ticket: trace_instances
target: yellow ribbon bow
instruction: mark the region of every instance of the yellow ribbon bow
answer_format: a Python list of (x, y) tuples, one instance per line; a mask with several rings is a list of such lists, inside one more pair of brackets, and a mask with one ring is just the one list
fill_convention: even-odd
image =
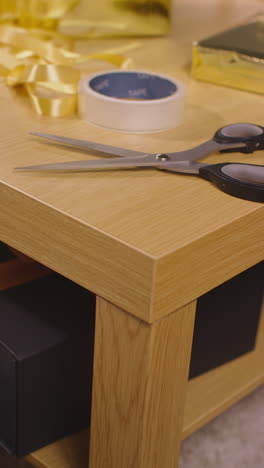
[[(0, 51), (0, 75), (5, 79), (8, 86), (24, 86), (37, 113), (57, 117), (68, 115), (76, 110), (77, 102), (78, 83), (81, 75), (78, 65), (93, 59), (103, 60), (122, 68), (130, 68), (132, 61), (122, 54), (138, 46), (138, 44), (132, 44), (94, 54), (80, 54), (72, 51), (73, 47), (72, 39), (54, 30), (47, 30), (42, 27), (53, 27), (62, 16), (80, 0), (20, 0), (0, 0), (0, 19), (3, 23), (0, 27), (0, 43), (2, 47)], [(19, 13), (20, 23), (31, 27), (27, 29), (17, 25), (14, 17)]]

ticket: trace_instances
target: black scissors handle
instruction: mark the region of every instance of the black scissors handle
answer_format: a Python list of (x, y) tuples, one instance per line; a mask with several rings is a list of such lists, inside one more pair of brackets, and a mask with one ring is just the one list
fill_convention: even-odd
[(222, 164), (205, 165), (199, 168), (199, 175), (203, 178), (210, 181), (224, 192), (235, 197), (251, 201), (264, 203), (264, 166), (238, 163), (220, 163)]
[(238, 123), (234, 124), (231, 124), (221, 128), (216, 132), (213, 138), (214, 141), (221, 144), (233, 144), (237, 143), (239, 144), (244, 143), (243, 147), (238, 147), (226, 148), (219, 151), (224, 153), (229, 152), (236, 152), (251, 153), (255, 151), (264, 149), (264, 127), (259, 125), (247, 123)]

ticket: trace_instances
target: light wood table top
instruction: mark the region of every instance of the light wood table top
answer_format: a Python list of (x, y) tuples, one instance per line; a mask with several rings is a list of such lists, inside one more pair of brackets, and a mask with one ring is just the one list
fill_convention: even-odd
[[(151, 323), (179, 308), (216, 286), (263, 259), (264, 243), (264, 205), (237, 199), (225, 194), (208, 182), (195, 177), (165, 173), (154, 170), (138, 170), (64, 174), (17, 173), (12, 169), (17, 166), (85, 158), (80, 152), (44, 143), (28, 135), (32, 131), (42, 131), (102, 142), (148, 152), (167, 152), (187, 149), (211, 137), (218, 128), (232, 122), (249, 122), (263, 124), (263, 96), (192, 80), (190, 75), (191, 47), (193, 41), (235, 24), (260, 10), (262, 1), (178, 0), (174, 6), (174, 27), (170, 38), (139, 39), (142, 47), (128, 54), (135, 59), (136, 68), (168, 74), (183, 81), (189, 87), (184, 122), (177, 128), (160, 133), (139, 135), (120, 133), (94, 127), (74, 117), (59, 119), (36, 116), (24, 94), (8, 89), (3, 82), (0, 87), (1, 117), (0, 159), (1, 197), (0, 220), (0, 239), (131, 313)], [(253, 154), (213, 155), (203, 160), (210, 162), (230, 161), (263, 164), (264, 150)], [(109, 41), (103, 40), (79, 45), (94, 50), (115, 44), (125, 44), (127, 39)], [(86, 70), (92, 71), (110, 69), (109, 65), (92, 62)], [(95, 156), (87, 153), (87, 159)]]

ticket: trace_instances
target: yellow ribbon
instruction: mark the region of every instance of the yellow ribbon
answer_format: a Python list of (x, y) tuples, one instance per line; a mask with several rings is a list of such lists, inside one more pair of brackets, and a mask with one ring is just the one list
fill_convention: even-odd
[[(78, 0), (17, 0), (17, 8), (20, 8), (20, 22), (30, 24), (31, 28), (26, 29), (11, 23), (0, 25), (0, 42), (2, 49), (0, 47), (0, 75), (4, 77), (8, 86), (24, 86), (37, 113), (56, 117), (68, 115), (76, 110), (78, 86), (81, 74), (78, 65), (94, 59), (103, 60), (122, 68), (131, 68), (133, 62), (124, 53), (138, 46), (137, 42), (124, 46), (91, 54), (80, 54), (73, 51), (73, 42), (72, 38), (55, 30), (47, 30), (38, 27), (41, 22), (32, 20), (39, 13), (41, 20), (45, 19), (49, 25), (51, 20), (59, 19), (66, 11), (78, 2)], [(6, 11), (6, 16), (0, 3), (0, 20), (4, 18), (8, 19), (10, 14), (14, 13), (13, 4), (8, 0), (10, 9)], [(25, 9), (26, 4), (30, 5), (31, 16)], [(40, 8), (41, 2), (45, 7), (41, 13)]]
[(80, 71), (71, 67), (52, 65), (33, 64), (35, 65), (21, 65), (13, 69), (7, 76), (7, 84), (11, 86), (21, 85), (25, 85), (27, 91), (34, 108), (36, 112), (42, 115), (48, 115), (56, 117), (60, 117), (71, 114), (75, 109), (77, 102), (77, 98), (78, 82), (80, 78)]

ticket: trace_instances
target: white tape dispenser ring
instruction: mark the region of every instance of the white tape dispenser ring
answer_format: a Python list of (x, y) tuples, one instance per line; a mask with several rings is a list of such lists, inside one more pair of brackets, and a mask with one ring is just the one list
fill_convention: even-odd
[(81, 80), (79, 84), (79, 113), (81, 118), (94, 125), (118, 131), (133, 133), (137, 133), (160, 132), (175, 127), (181, 123), (184, 109), (185, 85), (169, 77), (141, 71), (123, 71), (113, 71), (97, 74), (88, 75)]

